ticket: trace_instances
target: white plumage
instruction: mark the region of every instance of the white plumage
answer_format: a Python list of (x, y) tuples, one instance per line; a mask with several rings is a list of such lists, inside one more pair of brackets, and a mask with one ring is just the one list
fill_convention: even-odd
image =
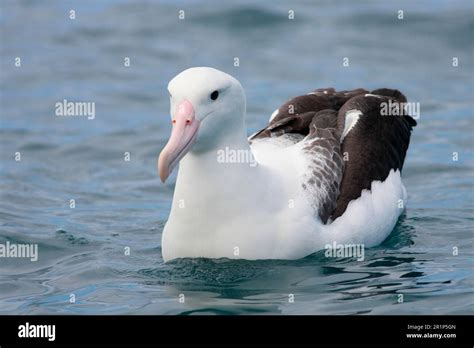
[[(182, 103), (186, 101), (193, 105), (192, 114), (199, 126), (197, 138), (187, 154), (176, 154), (182, 157), (176, 183), (171, 212), (163, 232), (162, 247), (164, 261), (187, 257), (263, 259), (297, 259), (315, 252), (334, 242), (341, 244), (363, 244), (367, 247), (379, 244), (390, 234), (405, 206), (406, 194), (399, 171), (392, 171), (384, 182), (373, 182), (371, 190), (363, 192), (361, 196), (350, 203), (345, 213), (333, 222), (324, 225), (315, 213), (311, 203), (318, 193), (303, 189), (302, 183), (310, 165), (308, 157), (302, 149), (303, 142), (294, 143), (291, 138), (283, 137), (255, 140), (249, 145), (244, 124), (245, 106), (245, 97), (238, 81), (226, 74), (211, 68), (192, 68), (181, 73), (170, 82), (171, 106), (172, 119)], [(253, 166), (248, 163), (222, 163), (216, 160), (217, 152), (225, 147), (241, 151), (251, 151), (258, 164)], [(160, 163), (160, 175), (165, 171), (167, 178), (167, 161)], [(218, 90), (218, 100), (213, 100), (208, 96)]]

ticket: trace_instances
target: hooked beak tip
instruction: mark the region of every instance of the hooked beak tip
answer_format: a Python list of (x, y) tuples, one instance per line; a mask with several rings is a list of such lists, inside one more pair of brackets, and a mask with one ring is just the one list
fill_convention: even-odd
[(164, 176), (160, 175), (160, 179), (163, 184), (166, 182), (167, 178), (167, 176)]
[(162, 156), (161, 154), (158, 160), (158, 174), (162, 183), (165, 183), (168, 177), (169, 177), (170, 171), (165, 164), (166, 163), (163, 163)]

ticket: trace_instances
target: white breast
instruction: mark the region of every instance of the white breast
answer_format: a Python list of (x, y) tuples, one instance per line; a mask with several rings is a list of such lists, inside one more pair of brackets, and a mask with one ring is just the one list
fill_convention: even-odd
[[(192, 173), (186, 162), (179, 174), (180, 187), (176, 187), (172, 210), (162, 238), (164, 260), (183, 257), (232, 258), (257, 259), (297, 259), (315, 252), (334, 242), (342, 244), (352, 243), (363, 244), (367, 247), (377, 245), (389, 235), (403, 209), (406, 199), (406, 193), (401, 180), (399, 172), (391, 172), (385, 182), (374, 182), (371, 191), (365, 191), (360, 198), (351, 202), (343, 215), (332, 223), (327, 225), (322, 224), (310, 206), (306, 191), (302, 190), (298, 177), (304, 170), (305, 160), (299, 157), (298, 146), (286, 146), (284, 138), (277, 141), (253, 142), (252, 149), (259, 165), (253, 168), (218, 167), (216, 172), (203, 178), (200, 173), (195, 172), (192, 176), (192, 188), (187, 184), (186, 173)], [(196, 184), (196, 176), (206, 180)], [(178, 207), (180, 201), (185, 203), (185, 208)]]

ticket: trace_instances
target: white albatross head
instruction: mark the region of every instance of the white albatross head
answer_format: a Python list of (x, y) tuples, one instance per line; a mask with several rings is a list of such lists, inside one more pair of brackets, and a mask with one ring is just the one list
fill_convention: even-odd
[(196, 67), (185, 70), (173, 78), (168, 85), (168, 89), (170, 96), (170, 110), (172, 125), (172, 131), (168, 142), (160, 154), (158, 162), (158, 171), (161, 181), (165, 182), (173, 169), (190, 150), (197, 153), (213, 150), (222, 143), (222, 139), (229, 135), (233, 129), (243, 126), (246, 106), (246, 100), (244, 91), (239, 81), (224, 72), (209, 67)]

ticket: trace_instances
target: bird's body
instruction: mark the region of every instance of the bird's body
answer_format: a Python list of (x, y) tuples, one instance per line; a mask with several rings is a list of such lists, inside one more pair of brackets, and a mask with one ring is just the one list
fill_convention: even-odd
[[(159, 171), (164, 180), (177, 162), (181, 159), (170, 216), (163, 232), (162, 243), (164, 260), (187, 257), (263, 259), (294, 259), (303, 257), (324, 248), (326, 244), (363, 244), (367, 247), (379, 244), (390, 234), (405, 206), (406, 194), (400, 175), (413, 123), (409, 118), (396, 120), (381, 119), (377, 107), (379, 100), (397, 100), (392, 90), (381, 90), (373, 97), (363, 90), (336, 92), (332, 89), (318, 90), (309, 95), (292, 99), (275, 112), (268, 126), (248, 139), (244, 123), (245, 99), (239, 83), (228, 75), (210, 68), (194, 68), (185, 71), (170, 82), (174, 128), (180, 137), (174, 135), (160, 157)], [(361, 134), (380, 138), (363, 140)], [(364, 144), (372, 144), (371, 152), (364, 148)], [(351, 157), (360, 164), (351, 164)], [(365, 176), (357, 175), (362, 170)], [(380, 162), (370, 164), (375, 159)]]

